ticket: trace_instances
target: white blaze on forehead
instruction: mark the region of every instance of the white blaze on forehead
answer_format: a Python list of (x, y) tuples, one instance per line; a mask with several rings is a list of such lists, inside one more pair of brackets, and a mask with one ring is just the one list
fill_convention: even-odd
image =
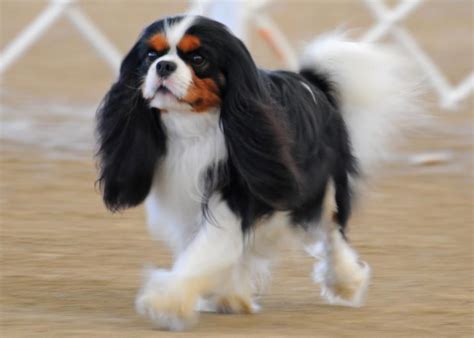
[(181, 21), (174, 23), (170, 25), (169, 21), (166, 18), (165, 23), (165, 34), (169, 45), (171, 50), (175, 50), (178, 44), (186, 32), (192, 25), (196, 19), (196, 16), (189, 15), (184, 17)]

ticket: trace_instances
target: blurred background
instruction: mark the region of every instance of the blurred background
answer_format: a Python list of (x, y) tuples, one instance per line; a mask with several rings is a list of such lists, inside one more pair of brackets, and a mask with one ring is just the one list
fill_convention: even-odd
[[(218, 1), (200, 6), (206, 13), (223, 21), (245, 40), (258, 65), (267, 68), (292, 68), (304, 43), (321, 33), (342, 28), (354, 39), (395, 44), (416, 64), (426, 83), (426, 114), (430, 120), (395, 151), (354, 216), (349, 232), (352, 243), (373, 268), (373, 280), (366, 306), (358, 310), (326, 306), (318, 297), (319, 289), (309, 278), (312, 261), (299, 252), (285, 252), (277, 267), (270, 293), (262, 297), (263, 313), (256, 316), (205, 316), (192, 335), (211, 336), (473, 336), (473, 172), (474, 4), (472, 0), (391, 1), (363, 0), (261, 0), (256, 1)], [(196, 9), (196, 4), (185, 1), (117, 0), (44, 1), (40, 0), (0, 0), (0, 25), (1, 123), (0, 127), (1, 281), (0, 317), (4, 336), (103, 336), (107, 334), (125, 337), (167, 335), (149, 330), (148, 323), (134, 315), (133, 301), (145, 262), (169, 267), (171, 257), (164, 245), (152, 242), (147, 233), (142, 207), (111, 216), (103, 207), (100, 194), (94, 187), (96, 177), (93, 128), (97, 105), (116, 77), (120, 58), (132, 45), (144, 26), (159, 18)]]

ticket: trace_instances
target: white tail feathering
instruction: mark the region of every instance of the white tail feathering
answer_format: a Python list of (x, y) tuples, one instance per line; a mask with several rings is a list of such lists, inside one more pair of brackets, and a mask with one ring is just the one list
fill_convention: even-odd
[(364, 174), (375, 165), (387, 157), (391, 144), (400, 138), (400, 132), (418, 123), (421, 119), (420, 96), (421, 81), (413, 64), (392, 47), (367, 43), (347, 41), (342, 34), (327, 34), (315, 40), (307, 46), (302, 55), (299, 69), (310, 69), (329, 77), (329, 81), (335, 86), (335, 90), (340, 103), (340, 107), (349, 132), (354, 153)]

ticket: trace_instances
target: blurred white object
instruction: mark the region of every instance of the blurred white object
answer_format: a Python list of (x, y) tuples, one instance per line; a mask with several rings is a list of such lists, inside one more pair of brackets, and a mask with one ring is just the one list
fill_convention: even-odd
[(6, 71), (12, 63), (19, 59), (34, 43), (38, 41), (43, 34), (62, 16), (66, 16), (69, 20), (83, 36), (95, 49), (98, 53), (111, 67), (116, 72), (118, 71), (122, 56), (118, 50), (100, 31), (94, 24), (79, 8), (76, 0), (50, 0), (46, 9), (9, 44), (5, 47), (0, 56), (0, 74)]
[(438, 152), (422, 153), (414, 155), (409, 158), (409, 162), (414, 165), (422, 166), (426, 166), (442, 164), (450, 161), (454, 158), (452, 152), (445, 151), (443, 152)]
[(288, 40), (278, 27), (276, 23), (264, 12), (271, 4), (273, 0), (233, 0), (229, 1), (207, 0), (195, 0), (191, 2), (191, 7), (188, 13), (205, 15), (225, 24), (238, 37), (245, 42), (248, 40), (249, 28), (252, 24), (256, 27), (257, 31), (261, 36), (269, 45), (281, 61), (285, 64), (288, 69), (296, 71), (298, 64), (298, 60), (295, 52)]
[(232, 0), (234, 1), (212, 1), (208, 11), (207, 15), (215, 20), (223, 23), (237, 36), (241, 39), (245, 41), (247, 40), (247, 28), (248, 24), (247, 19), (248, 17), (245, 5), (238, 1)]

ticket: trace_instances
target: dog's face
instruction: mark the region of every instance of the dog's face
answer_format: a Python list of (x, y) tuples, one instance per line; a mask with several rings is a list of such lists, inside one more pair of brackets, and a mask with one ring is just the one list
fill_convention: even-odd
[(147, 28), (136, 46), (141, 65), (140, 70), (142, 78), (141, 92), (143, 96), (149, 103), (151, 107), (158, 108), (163, 112), (172, 111), (188, 111), (198, 113), (213, 111), (218, 109), (222, 101), (222, 94), (226, 81), (225, 77), (226, 49), (223, 43), (216, 42), (225, 40), (225, 36), (231, 34), (222, 26), (205, 18), (187, 16), (183, 17), (170, 18), (156, 22)]

